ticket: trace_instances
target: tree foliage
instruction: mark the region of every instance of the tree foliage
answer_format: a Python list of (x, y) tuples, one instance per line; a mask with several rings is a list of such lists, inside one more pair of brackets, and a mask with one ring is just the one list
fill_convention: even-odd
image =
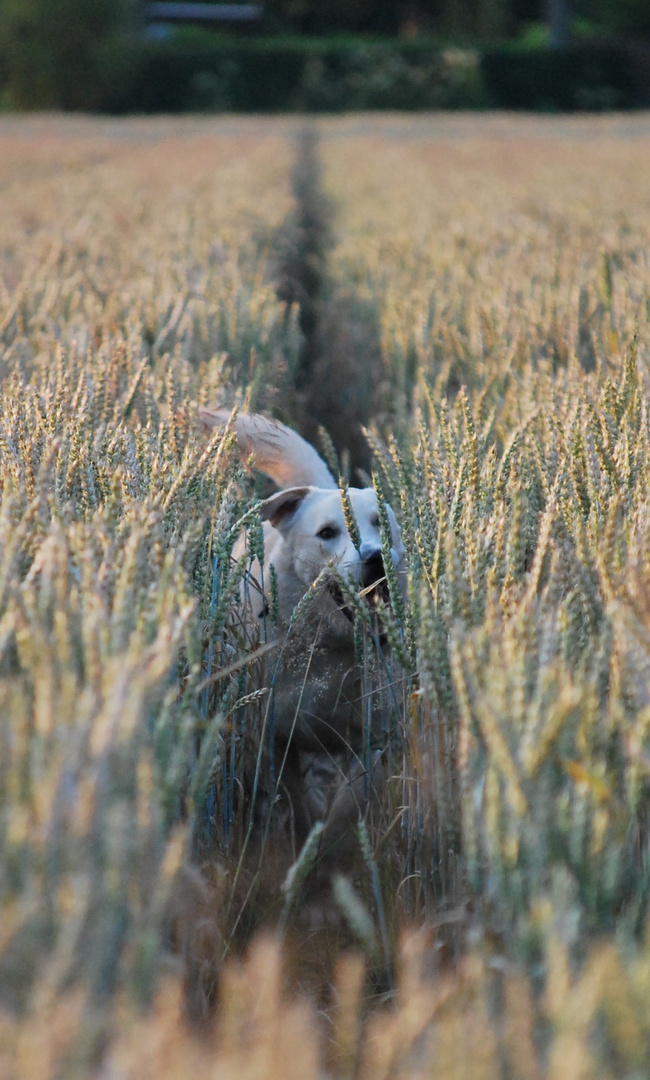
[[(548, 22), (551, 16), (549, 0), (330, 0), (326, 5), (320, 0), (267, 0), (264, 13), (273, 25), (297, 32), (320, 33), (343, 31), (394, 33), (411, 28), (447, 37), (470, 37), (478, 41), (515, 36), (531, 24)], [(636, 37), (650, 34), (650, 5), (647, 0), (564, 0), (563, 6), (568, 24), (575, 17), (599, 34), (609, 32)]]
[(0, 0), (0, 43), (6, 75), (6, 85), (11, 103), (21, 107), (37, 108), (93, 109), (110, 97), (111, 86), (120, 86), (130, 67), (131, 31), (135, 23), (136, 0)]

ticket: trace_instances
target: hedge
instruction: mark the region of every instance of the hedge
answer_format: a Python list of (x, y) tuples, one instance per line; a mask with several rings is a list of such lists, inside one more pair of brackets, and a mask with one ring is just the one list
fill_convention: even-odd
[(402, 43), (331, 42), (326, 39), (316, 40), (277, 41), (270, 39), (205, 40), (179, 37), (148, 43), (143, 50), (138, 74), (122, 101), (111, 103), (122, 111), (182, 111), (188, 109), (270, 112), (277, 111), (341, 111), (349, 109), (415, 109), (464, 107), (479, 108), (486, 104), (478, 54), (469, 50), (414, 49)]
[(197, 111), (272, 112), (283, 111), (330, 112), (371, 109), (422, 110), (426, 109), (493, 108), (565, 111), (641, 107), (650, 103), (650, 64), (632, 66), (627, 45), (595, 42), (561, 51), (504, 47), (480, 53), (473, 49), (444, 48), (432, 41), (373, 40), (354, 38), (288, 38), (229, 36), (202, 31), (176, 31), (163, 39), (132, 38), (129, 50), (129, 69), (117, 80), (103, 79), (107, 89), (101, 101), (91, 101), (86, 107), (114, 113), (137, 113)]
[(481, 70), (486, 94), (496, 107), (517, 110), (556, 111), (626, 109), (648, 105), (648, 86), (635, 73), (626, 45), (606, 44), (580, 45), (561, 50), (524, 50), (503, 49), (486, 52), (481, 58)]

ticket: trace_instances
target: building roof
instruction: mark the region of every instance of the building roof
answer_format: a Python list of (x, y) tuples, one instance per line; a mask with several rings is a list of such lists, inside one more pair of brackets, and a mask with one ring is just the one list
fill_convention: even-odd
[(256, 4), (246, 3), (225, 4), (217, 3), (173, 2), (173, 0), (152, 0), (144, 5), (145, 19), (172, 21), (180, 20), (187, 21), (250, 21), (259, 18), (262, 12), (262, 7)]

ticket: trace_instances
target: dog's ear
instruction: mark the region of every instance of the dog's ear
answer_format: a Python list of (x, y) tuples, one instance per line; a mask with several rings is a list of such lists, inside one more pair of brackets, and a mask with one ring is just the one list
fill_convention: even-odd
[(261, 503), (261, 516), (263, 520), (270, 522), (272, 526), (281, 532), (285, 530), (296, 511), (304, 499), (313, 489), (307, 486), (287, 489), (272, 495)]

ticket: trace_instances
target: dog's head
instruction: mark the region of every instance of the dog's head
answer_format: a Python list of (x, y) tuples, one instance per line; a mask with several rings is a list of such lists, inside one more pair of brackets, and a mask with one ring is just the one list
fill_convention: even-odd
[[(357, 550), (347, 529), (341, 492), (337, 489), (323, 489), (311, 487), (285, 489), (262, 503), (262, 515), (281, 535), (295, 575), (307, 589), (327, 566), (334, 566), (340, 574), (369, 590), (385, 578), (377, 497), (373, 488), (349, 488), (349, 498), (360, 536), (360, 544)], [(404, 576), (404, 550), (397, 521), (391, 508), (387, 507), (391, 536), (391, 559), (403, 582)], [(378, 585), (379, 597), (388, 598), (385, 586)]]

